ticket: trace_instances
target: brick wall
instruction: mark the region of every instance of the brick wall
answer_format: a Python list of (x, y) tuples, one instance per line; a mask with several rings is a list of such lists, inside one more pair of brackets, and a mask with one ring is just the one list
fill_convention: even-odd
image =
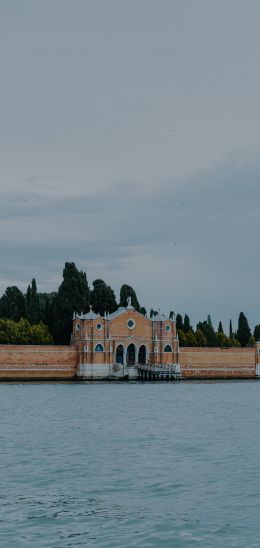
[(255, 363), (256, 359), (255, 348), (203, 348), (181, 347), (179, 351), (179, 361), (183, 377), (188, 378), (255, 378)]
[(0, 380), (17, 379), (61, 379), (71, 379), (75, 377), (78, 357), (77, 348), (72, 346), (30, 345), (26, 346), (18, 345), (0, 345)]

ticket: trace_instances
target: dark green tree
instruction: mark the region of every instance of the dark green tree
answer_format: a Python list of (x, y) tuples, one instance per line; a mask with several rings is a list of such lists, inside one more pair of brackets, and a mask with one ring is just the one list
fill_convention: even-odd
[(254, 338), (256, 341), (260, 341), (260, 324), (259, 324), (255, 326), (254, 333)]
[(233, 332), (232, 321), (230, 318), (229, 327), (229, 338), (233, 338)]
[(29, 284), (26, 295), (26, 317), (31, 325), (33, 324), (37, 324), (40, 320), (40, 306), (36, 283), (35, 278), (33, 278), (33, 279), (30, 286)]
[(145, 308), (146, 307), (140, 307), (140, 308), (139, 312), (143, 315), (146, 316), (147, 312)]
[(47, 325), (50, 332), (52, 333), (53, 331), (53, 321), (54, 305), (54, 301), (58, 293), (54, 292), (49, 292), (51, 293), (38, 293), (39, 300), (40, 306), (40, 319), (43, 323), (43, 324)]
[(0, 298), (0, 317), (3, 318), (10, 319), (15, 321), (19, 321), (23, 317), (25, 317), (25, 298), (23, 294), (19, 289), (19, 288), (15, 286), (11, 286), (6, 288), (4, 295)]
[(239, 315), (238, 324), (238, 328), (236, 337), (242, 347), (244, 347), (248, 345), (251, 335), (251, 331), (249, 327), (247, 318), (246, 317), (242, 311)]
[(187, 332), (192, 331), (192, 327), (190, 323), (190, 319), (188, 315), (186, 314), (185, 313), (183, 324), (183, 329), (184, 333), (189, 333)]
[(182, 330), (183, 332), (183, 322), (182, 315), (178, 313), (176, 316), (176, 327), (177, 331)]
[(121, 286), (120, 293), (120, 301), (119, 306), (122, 307), (126, 307), (127, 305), (127, 301), (128, 297), (131, 297), (131, 303), (134, 308), (138, 311), (140, 311), (140, 305), (136, 295), (135, 291), (130, 285), (124, 284)]
[(218, 333), (222, 333), (223, 334), (224, 333), (222, 323), (220, 320), (218, 327)]
[(55, 344), (69, 344), (72, 330), (72, 321), (74, 310), (76, 313), (87, 312), (89, 309), (89, 288), (86, 276), (84, 272), (78, 270), (73, 262), (66, 262), (63, 272), (63, 280), (58, 290), (57, 296), (54, 297), (53, 306), (53, 333)]
[(91, 292), (91, 303), (93, 307), (94, 312), (102, 315), (106, 312), (113, 313), (118, 307), (116, 300), (115, 294), (111, 287), (107, 285), (102, 279), (96, 279), (93, 283), (93, 289)]
[(155, 316), (158, 315), (158, 311), (157, 311), (152, 308), (151, 307), (150, 314), (149, 315), (151, 319)]
[(207, 340), (207, 345), (211, 347), (217, 346), (217, 342), (216, 335), (212, 326), (212, 325), (209, 324), (208, 320), (206, 321), (197, 323), (197, 330), (200, 330), (205, 336)]

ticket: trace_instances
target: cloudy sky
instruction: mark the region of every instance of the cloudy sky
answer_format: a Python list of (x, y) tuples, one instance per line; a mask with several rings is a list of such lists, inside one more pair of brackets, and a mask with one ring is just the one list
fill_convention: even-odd
[(260, 218), (260, 0), (81, 0), (2, 0), (0, 4), (0, 156), (0, 248), (1, 252), (0, 291), (13, 284), (23, 289), (35, 275), (39, 290), (54, 290), (60, 282), (64, 261), (75, 261), (78, 267), (86, 270), (89, 281), (102, 276), (117, 292), (123, 282), (134, 286), (144, 306), (190, 313), (193, 323), (210, 313), (215, 324), (222, 318), (226, 326), (230, 316), (235, 320), (242, 309), (252, 324), (260, 322), (260, 253), (258, 249)]

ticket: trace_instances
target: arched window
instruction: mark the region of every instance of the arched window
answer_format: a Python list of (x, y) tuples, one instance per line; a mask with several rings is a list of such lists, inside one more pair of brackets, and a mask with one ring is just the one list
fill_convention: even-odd
[(95, 348), (95, 352), (103, 352), (104, 350), (104, 349), (102, 344), (97, 344)]
[(139, 349), (138, 356), (138, 363), (143, 365), (146, 364), (146, 349), (145, 345), (141, 345)]
[(123, 345), (119, 345), (116, 350), (116, 363), (119, 364), (123, 365), (124, 361), (124, 350)]
[(164, 349), (164, 352), (172, 352), (172, 349), (170, 345), (166, 345)]
[(136, 351), (135, 346), (134, 344), (130, 344), (127, 349), (127, 358), (126, 356), (127, 365), (134, 365), (136, 360)]

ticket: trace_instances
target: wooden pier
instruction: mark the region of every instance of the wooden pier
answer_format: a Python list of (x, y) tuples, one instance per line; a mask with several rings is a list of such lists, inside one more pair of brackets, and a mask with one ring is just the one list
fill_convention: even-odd
[(136, 366), (138, 373), (139, 380), (144, 381), (180, 381), (181, 375), (180, 368), (178, 364), (159, 364), (145, 365), (137, 364)]

